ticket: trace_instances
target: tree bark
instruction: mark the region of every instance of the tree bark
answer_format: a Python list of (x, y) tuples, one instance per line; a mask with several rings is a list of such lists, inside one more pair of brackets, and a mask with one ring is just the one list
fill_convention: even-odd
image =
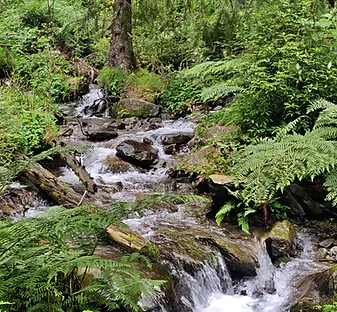
[(93, 203), (89, 199), (85, 198), (85, 196), (75, 192), (72, 188), (39, 164), (38, 163), (34, 163), (29, 165), (24, 174), (33, 184), (47, 194), (47, 195), (66, 208), (73, 208), (82, 204), (88, 205)]
[(131, 0), (115, 0), (113, 7), (114, 11), (112, 19), (112, 35), (110, 45), (109, 62), (109, 66), (120, 68), (126, 72), (135, 68), (136, 63), (135, 58), (133, 51), (132, 36), (132, 17)]

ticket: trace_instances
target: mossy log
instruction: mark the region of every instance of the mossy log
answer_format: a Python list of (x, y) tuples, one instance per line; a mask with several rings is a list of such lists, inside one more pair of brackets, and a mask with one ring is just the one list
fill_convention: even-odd
[(70, 186), (65, 183), (60, 179), (54, 175), (49, 171), (37, 163), (31, 163), (27, 168), (23, 174), (37, 187), (58, 203), (62, 205), (66, 208), (73, 208), (81, 204), (93, 204), (87, 197), (86, 199), (85, 196), (78, 193)]
[(133, 252), (138, 252), (149, 244), (149, 241), (145, 240), (143, 237), (136, 233), (125, 227), (120, 227), (113, 225), (109, 225), (107, 228), (107, 233), (110, 239), (129, 250)]
[(138, 252), (144, 254), (148, 256), (154, 260), (159, 260), (160, 254), (159, 256), (159, 251), (158, 247), (147, 240), (140, 235), (132, 231), (126, 227), (122, 227), (111, 224), (107, 227), (106, 231), (109, 238), (120, 246), (126, 249), (131, 252)]

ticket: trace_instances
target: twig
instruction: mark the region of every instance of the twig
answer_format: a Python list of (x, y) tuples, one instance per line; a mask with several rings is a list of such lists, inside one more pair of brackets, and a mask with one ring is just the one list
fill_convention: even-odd
[(87, 191), (86, 189), (79, 203), (78, 204), (79, 207), (82, 203), (87, 193)]

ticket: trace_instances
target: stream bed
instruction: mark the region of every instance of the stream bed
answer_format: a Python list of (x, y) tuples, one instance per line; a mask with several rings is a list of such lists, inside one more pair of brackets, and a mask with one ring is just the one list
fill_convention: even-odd
[[(171, 209), (149, 210), (131, 215), (124, 221), (130, 228), (158, 245), (163, 254), (162, 264), (168, 268), (172, 277), (172, 289), (170, 297), (144, 298), (141, 303), (147, 310), (161, 312), (287, 312), (297, 299), (294, 282), (312, 273), (321, 271), (325, 267), (315, 261), (315, 255), (310, 236), (303, 231), (298, 231), (296, 240), (302, 251), (288, 262), (275, 267), (271, 261), (265, 246), (258, 234), (254, 235), (246, 235), (231, 227), (219, 229), (213, 221), (201, 216), (199, 210), (204, 208), (182, 203)], [(168, 177), (168, 172), (173, 162), (173, 156), (165, 153), (163, 145), (163, 136), (174, 134), (192, 134), (196, 125), (193, 118), (182, 118), (177, 120), (163, 119), (156, 119), (156, 127), (148, 128), (150, 121), (145, 125), (127, 127), (119, 131), (117, 138), (102, 142), (87, 142), (73, 118), (73, 114), (80, 116), (92, 130), (95, 125), (104, 126), (111, 122), (111, 118), (90, 116), (83, 114), (84, 108), (89, 106), (103, 94), (93, 86), (88, 95), (67, 106), (69, 117), (66, 121), (65, 128), (71, 124), (75, 130), (72, 136), (64, 139), (75, 145), (90, 145), (89, 150), (78, 157), (98, 186), (105, 191), (104, 201), (131, 201), (149, 194), (167, 193), (194, 194), (188, 181), (178, 181)], [(107, 157), (116, 157), (116, 146), (125, 140), (148, 141), (158, 152), (158, 161), (147, 169), (131, 165), (125, 172), (113, 172), (106, 165)], [(234, 265), (226, 250), (230, 245), (232, 249), (239, 248), (241, 253), (248, 257), (246, 268), (242, 270)], [(81, 188), (80, 183), (75, 175), (67, 167), (60, 167), (59, 176), (66, 182), (77, 188)], [(25, 217), (32, 217), (41, 213), (48, 208), (48, 204), (39, 204), (27, 211)], [(188, 153), (189, 149), (187, 145), (180, 150), (181, 154)], [(98, 203), (103, 198), (97, 198)]]

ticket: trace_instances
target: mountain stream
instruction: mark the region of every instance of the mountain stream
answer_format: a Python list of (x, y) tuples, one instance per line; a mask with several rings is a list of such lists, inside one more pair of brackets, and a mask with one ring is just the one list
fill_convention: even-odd
[[(297, 257), (286, 263), (281, 263), (277, 268), (273, 265), (263, 243), (258, 235), (248, 237), (244, 234), (233, 234), (232, 230), (218, 228), (213, 220), (201, 219), (190, 213), (187, 206), (182, 204), (177, 206), (174, 210), (162, 209), (153, 211), (149, 210), (144, 212), (130, 215), (124, 222), (133, 230), (157, 244), (161, 250), (166, 250), (162, 263), (169, 268), (170, 273), (174, 280), (171, 299), (164, 296), (157, 298), (143, 298), (140, 304), (152, 311), (163, 312), (287, 312), (297, 299), (293, 281), (323, 268), (315, 260), (315, 255), (309, 235), (304, 232), (297, 233), (297, 240), (302, 249)], [(120, 131), (118, 137), (109, 141), (90, 144), (90, 149), (79, 157), (82, 163), (98, 185), (110, 191), (108, 200), (132, 201), (144, 194), (178, 192), (192, 192), (189, 184), (174, 180), (168, 177), (167, 172), (172, 165), (173, 157), (164, 153), (161, 137), (166, 134), (193, 133), (195, 124), (191, 118), (183, 118), (176, 120), (162, 120), (161, 125), (155, 129), (146, 129), (142, 128)], [(145, 138), (151, 140), (154, 146), (159, 152), (159, 163), (148, 170), (140, 169), (134, 166), (124, 173), (113, 173), (105, 167), (104, 162), (108, 156), (115, 156), (117, 144), (128, 139), (141, 141)], [(230, 242), (252, 253), (256, 269), (255, 274), (233, 276), (230, 262), (223, 254), (223, 250), (213, 244), (207, 244), (211, 239), (208, 235), (213, 235), (212, 240)], [(76, 114), (88, 121), (103, 124), (108, 121), (109, 117), (90, 117), (83, 114), (84, 108), (89, 106), (102, 95), (99, 89), (92, 87), (90, 92), (78, 101), (67, 105), (68, 113)], [(74, 186), (80, 187), (80, 183), (75, 175), (69, 169), (62, 167), (59, 173), (61, 178)], [(46, 210), (49, 205), (38, 205), (26, 212), (26, 217), (32, 217)], [(188, 246), (195, 249), (192, 257), (190, 250), (179, 243), (179, 239), (185, 240)], [(79, 141), (75, 133), (69, 140)], [(194, 237), (205, 237), (197, 241)], [(78, 144), (83, 145), (87, 144), (82, 141)], [(187, 147), (182, 152), (189, 152)], [(182, 249), (184, 254), (179, 254)]]

